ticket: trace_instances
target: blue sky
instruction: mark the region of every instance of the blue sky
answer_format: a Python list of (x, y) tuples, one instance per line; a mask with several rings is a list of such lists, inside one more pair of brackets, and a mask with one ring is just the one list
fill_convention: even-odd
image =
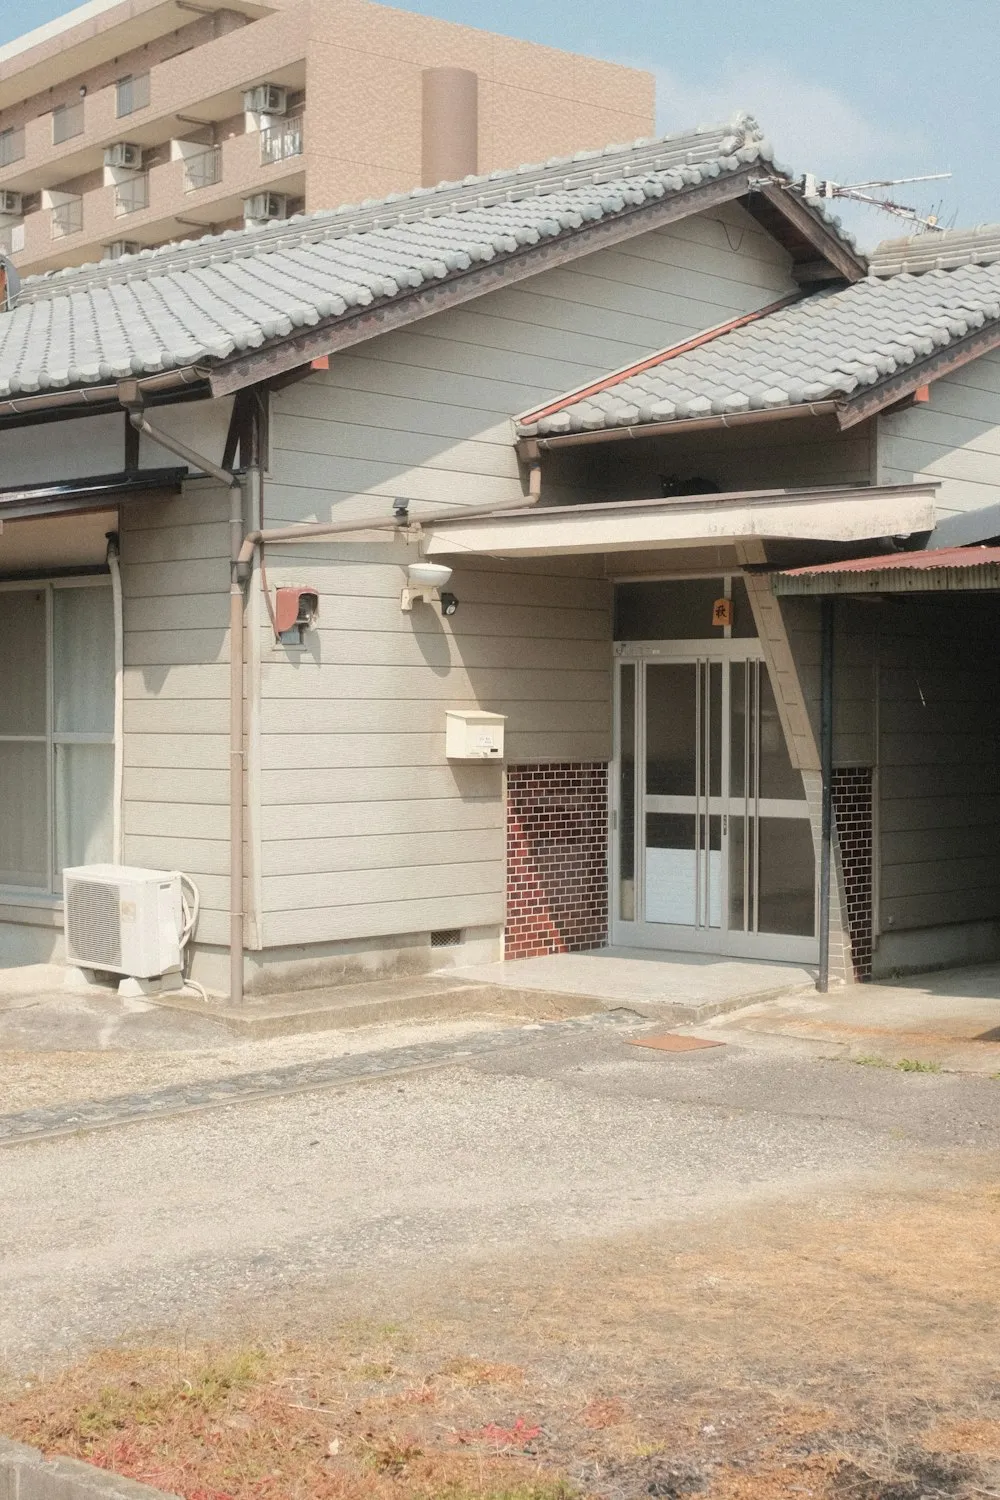
[[(998, 0), (801, 0), (619, 0), (615, 4), (560, 0), (410, 0), (402, 8), (648, 68), (657, 74), (660, 129), (669, 130), (726, 118), (739, 107), (753, 111), (775, 143), (780, 161), (844, 181), (951, 170), (951, 181), (897, 189), (898, 197), (963, 225), (1000, 220), (1000, 152), (992, 140), (998, 113), (996, 73), (1000, 25)], [(73, 8), (59, 0), (0, 0), (0, 43)], [(849, 215), (851, 225), (868, 241), (908, 230), (882, 215)]]

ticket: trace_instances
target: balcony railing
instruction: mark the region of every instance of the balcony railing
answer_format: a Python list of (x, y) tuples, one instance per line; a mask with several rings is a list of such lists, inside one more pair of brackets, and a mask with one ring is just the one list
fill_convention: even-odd
[(84, 132), (84, 102), (81, 100), (74, 104), (58, 106), (52, 111), (52, 136), (53, 144), (59, 144)]
[(222, 177), (222, 151), (220, 146), (215, 146), (184, 158), (184, 191), (194, 191), (220, 182)]
[(282, 121), (278, 124), (263, 129), (260, 133), (260, 157), (261, 165), (271, 164), (302, 155), (304, 147), (304, 118), (300, 116)]
[(54, 206), (51, 210), (51, 239), (59, 239), (83, 231), (83, 203), (81, 198), (75, 198)]
[(114, 185), (115, 193), (114, 213), (116, 217), (132, 214), (149, 207), (149, 182), (148, 175), (142, 174), (119, 182)]
[(25, 133), (23, 127), (11, 127), (0, 132), (0, 169), (24, 158), (25, 154)]
[(116, 88), (116, 117), (122, 118), (148, 106), (150, 101), (150, 74), (147, 72), (139, 75), (129, 75), (117, 81)]

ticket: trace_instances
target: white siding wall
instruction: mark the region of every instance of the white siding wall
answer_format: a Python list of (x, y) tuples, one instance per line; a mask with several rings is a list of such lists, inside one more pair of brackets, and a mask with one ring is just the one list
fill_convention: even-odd
[(125, 862), (140, 866), (184, 870), (197, 880), (204, 902), (197, 935), (202, 943), (219, 944), (228, 940), (228, 602), (229, 574), (228, 493), (208, 480), (188, 483), (183, 496), (171, 501), (130, 502), (122, 511), (121, 539), (125, 637), (124, 772)]
[(930, 386), (931, 401), (879, 419), (879, 470), (882, 483), (900, 483), (924, 476), (943, 481), (936, 501), (940, 520), (957, 513), (971, 511), (1000, 502), (1000, 354), (981, 357)]
[[(303, 651), (274, 648), (265, 625), (262, 637), (260, 772), (263, 941), (270, 946), (498, 924), (503, 920), (504, 847), (502, 774), (499, 767), (450, 764), (444, 758), (444, 709), (479, 704), (508, 715), (508, 761), (601, 760), (610, 754), (610, 591), (599, 560), (526, 564), (456, 560), (452, 586), (462, 602), (451, 621), (423, 607), (407, 617), (398, 609), (404, 563), (417, 553), (373, 537), (331, 545), (269, 551), (269, 583), (311, 583), (321, 591), (321, 624)], [(388, 515), (395, 496), (407, 496), (413, 509), (516, 501), (523, 494), (511, 417), (532, 405), (711, 325), (769, 303), (793, 290), (786, 254), (735, 205), (592, 257), (330, 359), (330, 369), (276, 395), (272, 405), (270, 474), (264, 489), (267, 523)]]

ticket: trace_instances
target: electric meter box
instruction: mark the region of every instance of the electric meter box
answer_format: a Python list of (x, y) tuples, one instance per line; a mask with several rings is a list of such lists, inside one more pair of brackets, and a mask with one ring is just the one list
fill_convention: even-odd
[(505, 716), (480, 710), (451, 710), (446, 712), (446, 757), (455, 760), (503, 760)]

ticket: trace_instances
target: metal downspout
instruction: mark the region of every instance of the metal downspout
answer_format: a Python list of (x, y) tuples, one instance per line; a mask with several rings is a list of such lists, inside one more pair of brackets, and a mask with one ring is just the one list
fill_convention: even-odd
[(819, 971), (817, 988), (822, 994), (829, 991), (830, 898), (831, 892), (832, 846), (833, 697), (835, 600), (834, 596), (824, 596), (821, 601), (821, 722), (820, 726), (822, 793), (820, 882), (819, 909)]

